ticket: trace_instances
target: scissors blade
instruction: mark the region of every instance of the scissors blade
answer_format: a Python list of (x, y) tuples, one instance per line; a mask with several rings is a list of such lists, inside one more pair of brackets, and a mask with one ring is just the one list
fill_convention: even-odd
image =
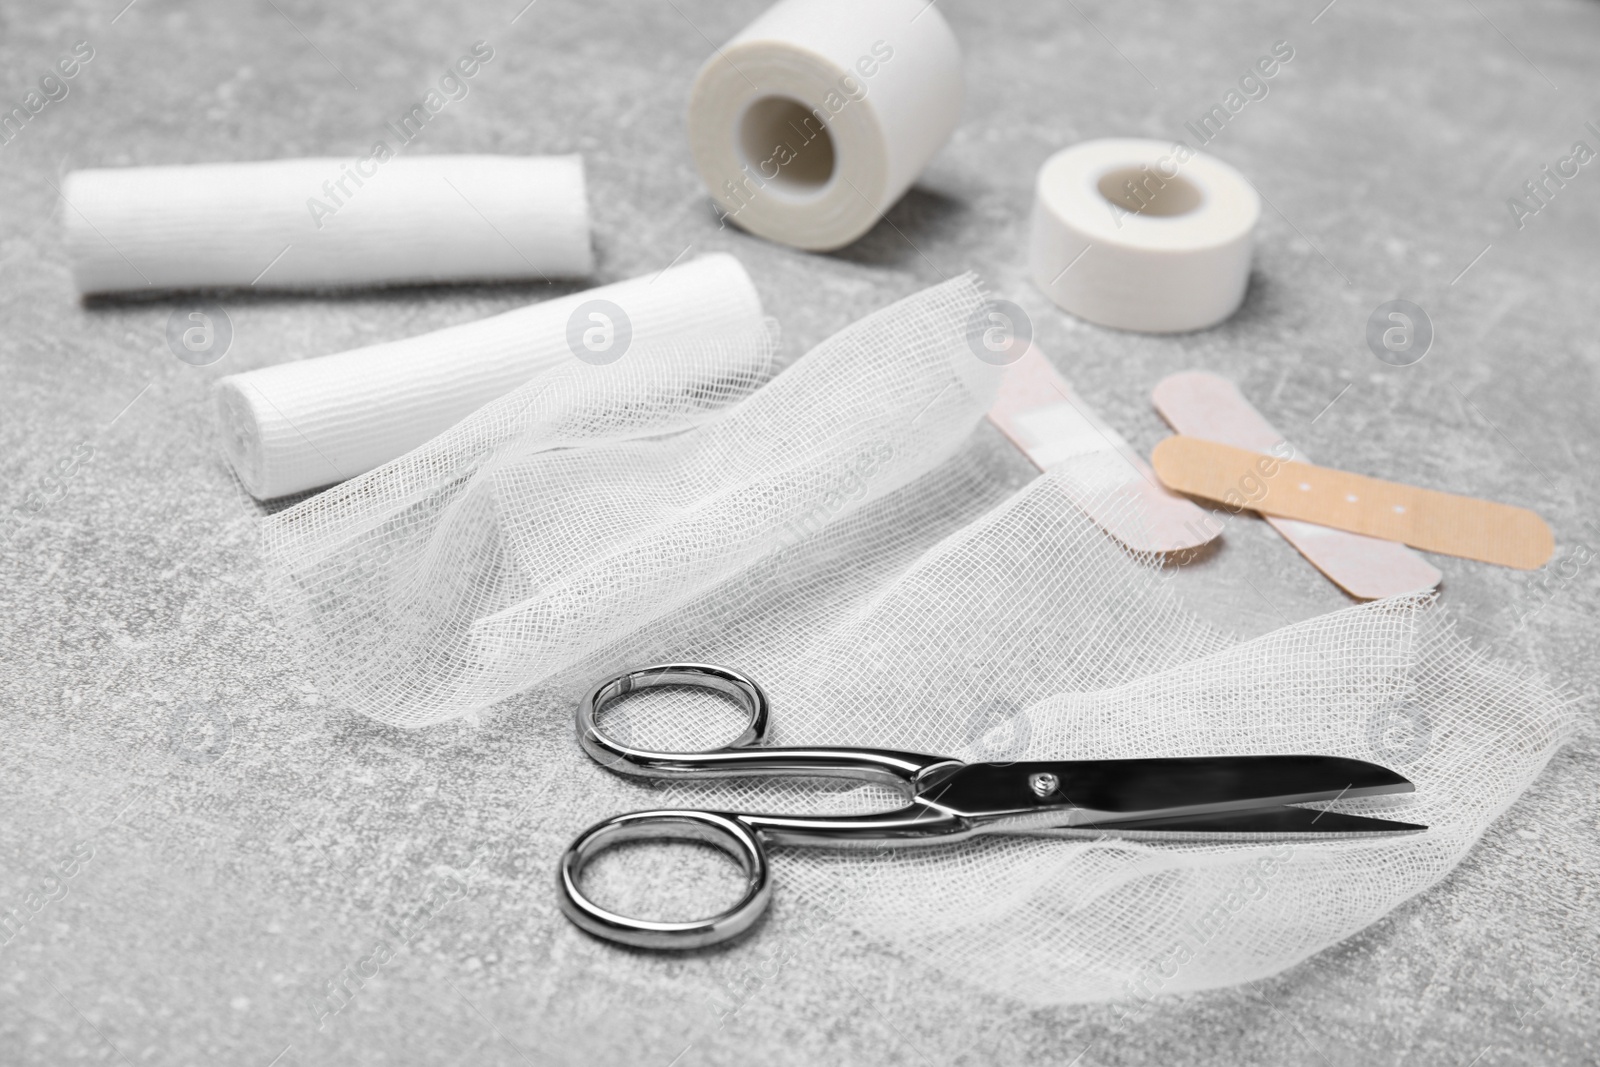
[(1424, 825), (1331, 811), (1289, 806), (1236, 811), (1121, 820), (1102, 825), (1084, 824), (1080, 829), (1120, 835), (1152, 833), (1227, 835), (1231, 834), (1305, 836), (1338, 835), (1372, 836), (1410, 834), (1427, 830)]
[(968, 764), (923, 792), (918, 798), (997, 829), (1090, 826), (1104, 828), (1130, 820), (1171, 818), (1275, 808), (1285, 805), (1414, 791), (1413, 783), (1393, 770), (1365, 761), (1321, 755), (1257, 755), (1106, 760)]

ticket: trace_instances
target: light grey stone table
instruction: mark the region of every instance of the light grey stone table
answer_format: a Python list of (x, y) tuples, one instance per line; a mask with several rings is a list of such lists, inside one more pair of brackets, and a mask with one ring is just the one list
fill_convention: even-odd
[[(1322, 461), (1533, 506), (1552, 521), (1561, 560), (1596, 544), (1600, 164), (1587, 166), (1520, 225), (1507, 200), (1600, 122), (1600, 6), (1575, 0), (1161, 6), (1105, 3), (941, 4), (965, 46), (969, 91), (964, 121), (917, 188), (865, 239), (833, 256), (802, 255), (717, 226), (684, 150), (683, 105), (696, 66), (762, 6), (684, 0), (337, 4), (7, 1), (0, 9), (0, 107), (10, 109), (80, 39), (94, 49), (64, 98), (44, 106), (0, 151), (0, 560), (0, 906), (26, 918), (0, 948), (0, 1062), (149, 1064), (942, 1062), (1413, 1064), (1596, 1063), (1596, 905), (1596, 567), (1540, 578), (1448, 559), (1444, 601), (1474, 638), (1568, 686), (1583, 723), (1577, 736), (1450, 877), (1366, 931), (1266, 982), (1162, 1000), (1124, 1032), (1105, 1006), (1032, 1009), (984, 996), (874, 951), (820, 950), (802, 908), (781, 909), (771, 938), (726, 952), (670, 959), (616, 950), (577, 935), (552, 911), (549, 867), (570, 830), (522, 817), (542, 758), (576, 758), (560, 729), (566, 710), (517, 699), (483, 722), (404, 735), (326, 706), (262, 603), (253, 529), (263, 511), (232, 480), (212, 439), (205, 392), (218, 375), (460, 323), (550, 295), (545, 286), (430, 288), (319, 297), (224, 295), (236, 338), (224, 361), (196, 369), (167, 351), (165, 323), (186, 298), (80, 305), (61, 243), (60, 176), (74, 167), (360, 153), (477, 39), (492, 42), (496, 58), (413, 151), (585, 154), (604, 281), (660, 269), (685, 251), (734, 251), (785, 328), (788, 357), (890, 300), (968, 268), (1031, 312), (1041, 339), (1083, 394), (1142, 449), (1164, 433), (1147, 396), (1161, 375), (1199, 366), (1232, 376), (1272, 421)], [(1176, 138), (1277, 40), (1292, 42), (1294, 60), (1208, 147), (1252, 177), (1266, 199), (1250, 293), (1237, 317), (1199, 336), (1143, 337), (1089, 327), (1050, 307), (1025, 279), (1022, 248), (1035, 168), (1058, 147), (1107, 134)], [(1259, 523), (1238, 522), (1220, 553), (1181, 576), (1195, 610), (1246, 635), (1343, 606), (1345, 599)], [(1405, 369), (1379, 363), (1362, 340), (1369, 312), (1397, 296), (1426, 308), (1438, 334), (1427, 358)], [(226, 757), (208, 764), (168, 736), (192, 712), (230, 724)], [(371, 971), (374, 944), (409, 940), (336, 1015), (317, 1004), (346, 969)]]

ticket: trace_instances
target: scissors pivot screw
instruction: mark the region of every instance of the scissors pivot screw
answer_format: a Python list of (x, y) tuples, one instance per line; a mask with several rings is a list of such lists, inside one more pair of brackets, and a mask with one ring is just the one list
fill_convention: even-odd
[(1031, 774), (1028, 779), (1028, 783), (1033, 792), (1040, 798), (1048, 796), (1056, 791), (1060, 784), (1059, 779), (1055, 774), (1046, 772)]

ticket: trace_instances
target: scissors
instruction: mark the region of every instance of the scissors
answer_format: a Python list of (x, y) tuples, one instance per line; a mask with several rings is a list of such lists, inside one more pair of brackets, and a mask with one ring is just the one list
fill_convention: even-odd
[[(895, 811), (862, 815), (798, 816), (679, 809), (640, 811), (606, 818), (576, 836), (561, 858), (557, 873), (558, 900), (564, 913), (577, 927), (611, 942), (653, 949), (689, 949), (723, 942), (746, 932), (767, 908), (771, 894), (766, 844), (859, 848), (938, 845), (986, 834), (1024, 834), (1047, 830), (1089, 837), (1241, 839), (1257, 835), (1305, 839), (1419, 833), (1422, 825), (1295, 806), (1303, 803), (1415, 791), (1413, 783), (1386, 767), (1355, 759), (1315, 755), (1261, 755), (968, 764), (953, 758), (873, 748), (763, 746), (770, 712), (767, 696), (754, 680), (730, 668), (696, 663), (669, 663), (618, 674), (597, 684), (577, 708), (578, 741), (587, 754), (616, 773), (650, 779), (708, 779), (743, 776), (828, 776), (890, 784), (907, 794), (907, 805)], [(747, 879), (743, 896), (727, 910), (705, 919), (670, 922), (631, 918), (600, 907), (583, 894), (578, 881), (592, 856), (621, 842), (641, 839), (691, 840), (717, 846), (738, 861)], [(703, 688), (733, 698), (749, 718), (743, 733), (725, 748), (695, 753), (656, 752), (623, 745), (603, 734), (596, 723), (603, 708), (628, 693), (663, 686)]]

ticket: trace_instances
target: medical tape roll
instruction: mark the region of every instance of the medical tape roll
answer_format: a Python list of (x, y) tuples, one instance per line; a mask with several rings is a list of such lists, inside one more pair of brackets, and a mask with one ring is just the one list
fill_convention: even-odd
[(911, 185), (956, 127), (964, 93), (959, 44), (938, 10), (926, 0), (782, 0), (707, 59), (692, 88), (688, 111), (689, 141), (696, 167), (725, 218), (757, 236), (807, 250), (834, 250), (865, 234)]
[(1039, 171), (1030, 238), (1029, 269), (1035, 283), (1060, 307), (1090, 322), (1121, 329), (1157, 333), (1190, 331), (1211, 327), (1231, 315), (1243, 300), (1249, 278), (1253, 230), (1260, 214), (1260, 198), (1248, 181), (1235, 168), (1180, 144), (1140, 139), (1103, 139), (1075, 145), (1052, 156)]
[(741, 263), (728, 254), (714, 254), (654, 274), (582, 292), (415, 337), (229, 375), (213, 387), (223, 451), (249, 493), (263, 500), (343, 481), (393, 460), (436, 436), (473, 411), (564, 361), (611, 362), (605, 355), (592, 353), (584, 346), (596, 338), (620, 346), (618, 358), (627, 358), (627, 349), (676, 337), (735, 334), (762, 329), (761, 301)]
[(83, 170), (70, 173), (63, 184), (65, 237), (76, 286), (81, 294), (208, 287), (307, 288), (475, 280), (576, 278), (589, 275), (593, 267), (582, 157), (430, 156), (395, 158), (385, 145), (381, 153), (355, 159), (320, 158), (259, 162)]

